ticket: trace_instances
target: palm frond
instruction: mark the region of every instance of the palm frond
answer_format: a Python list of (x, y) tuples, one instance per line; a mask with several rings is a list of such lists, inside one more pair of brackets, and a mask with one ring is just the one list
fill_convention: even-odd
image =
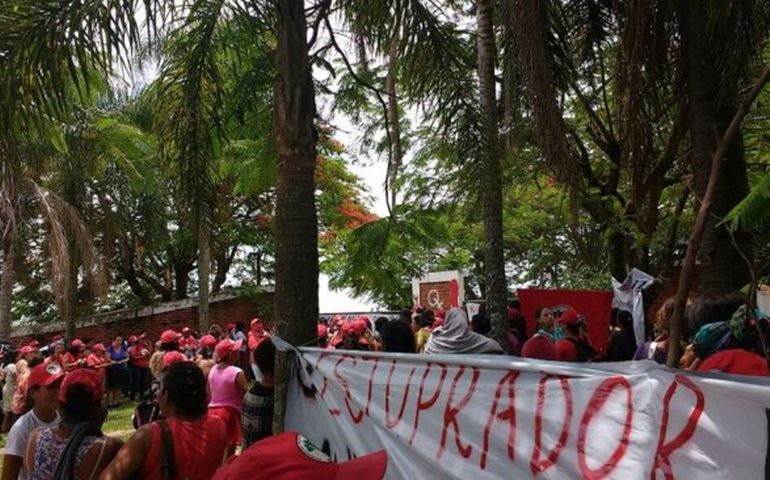
[(770, 224), (770, 173), (768, 173), (752, 188), (748, 195), (725, 216), (723, 222), (728, 224), (734, 230), (756, 230), (761, 228)]

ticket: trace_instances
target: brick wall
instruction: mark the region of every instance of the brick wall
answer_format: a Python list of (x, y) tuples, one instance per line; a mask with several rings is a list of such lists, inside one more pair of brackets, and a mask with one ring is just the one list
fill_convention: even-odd
[[(197, 314), (198, 306), (197, 299), (187, 299), (179, 301), (163, 303), (150, 307), (113, 311), (82, 318), (77, 323), (76, 334), (78, 338), (104, 342), (109, 341), (119, 333), (130, 335), (146, 331), (152, 340), (159, 338), (161, 332), (167, 329), (181, 330), (185, 326), (193, 327)], [(212, 295), (209, 308), (211, 324), (218, 324), (223, 327), (230, 322), (243, 322), (248, 330), (248, 322), (258, 314), (264, 317), (264, 313), (272, 309), (273, 295), (272, 291), (265, 291), (254, 298), (240, 298), (236, 294), (228, 292)], [(14, 328), (11, 341), (18, 346), (35, 339), (43, 344), (55, 335), (63, 333), (63, 327), (60, 323), (35, 327)]]

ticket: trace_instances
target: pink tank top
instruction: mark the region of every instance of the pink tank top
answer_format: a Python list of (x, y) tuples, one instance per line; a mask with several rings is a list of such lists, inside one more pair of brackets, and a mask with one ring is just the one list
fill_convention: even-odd
[(231, 365), (223, 369), (215, 366), (210, 370), (208, 378), (208, 384), (211, 396), (209, 407), (231, 407), (241, 412), (243, 401), (243, 395), (236, 386), (236, 376), (243, 371), (239, 368)]

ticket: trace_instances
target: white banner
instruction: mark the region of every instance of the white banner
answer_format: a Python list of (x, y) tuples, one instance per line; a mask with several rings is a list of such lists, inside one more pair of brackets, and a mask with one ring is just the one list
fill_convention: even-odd
[(642, 291), (653, 284), (655, 280), (652, 276), (640, 270), (634, 268), (628, 275), (622, 284), (614, 278), (611, 278), (612, 287), (614, 296), (612, 306), (614, 308), (629, 311), (632, 315), (635, 338), (638, 345), (644, 343), (646, 339), (645, 328), (645, 318)]
[(768, 408), (770, 404), (770, 379), (691, 374), (668, 370), (651, 362), (581, 365), (493, 356), (434, 356), (302, 349), (302, 369), (290, 388), (286, 427), (300, 432), (335, 458), (341, 461), (384, 448), (388, 455), (387, 479), (462, 479), (537, 478), (552, 479), (580, 478), (651, 479), (768, 479)]

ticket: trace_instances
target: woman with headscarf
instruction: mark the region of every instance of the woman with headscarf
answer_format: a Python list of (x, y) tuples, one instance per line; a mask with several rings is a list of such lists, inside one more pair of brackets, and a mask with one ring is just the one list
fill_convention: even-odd
[(464, 310), (460, 308), (453, 308), (447, 313), (444, 325), (434, 330), (425, 347), (424, 353), (429, 354), (496, 354), (503, 353), (501, 346), (495, 341), (477, 333), (471, 331), (467, 316)]

